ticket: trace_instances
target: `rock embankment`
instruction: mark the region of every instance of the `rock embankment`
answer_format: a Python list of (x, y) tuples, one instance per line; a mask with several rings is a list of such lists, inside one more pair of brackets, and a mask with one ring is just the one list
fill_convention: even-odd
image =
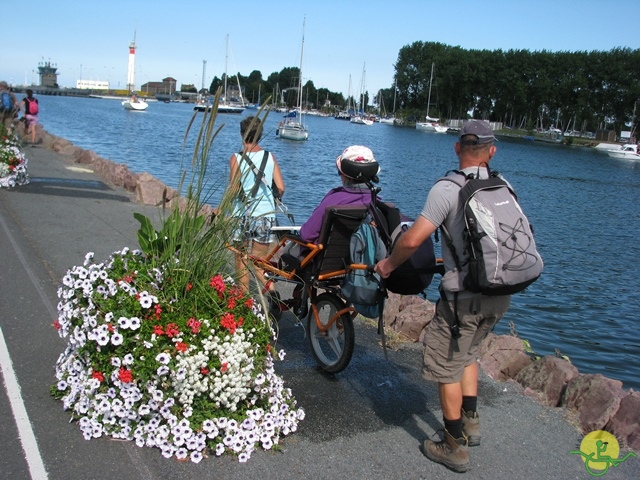
[[(524, 394), (548, 406), (565, 408), (575, 413), (578, 426), (583, 435), (595, 430), (604, 430), (614, 434), (620, 443), (640, 453), (640, 392), (623, 389), (622, 382), (607, 378), (599, 374), (582, 374), (566, 359), (551, 355), (539, 358), (527, 352), (521, 339), (515, 336), (490, 334), (480, 348), (479, 364), (488, 376), (502, 382), (515, 382), (521, 386)], [(385, 326), (414, 342), (422, 341), (423, 329), (433, 316), (435, 305), (418, 297), (390, 294), (384, 309)]]
[[(172, 207), (176, 201), (182, 206), (185, 200), (174, 190), (149, 173), (132, 173), (127, 166), (101, 157), (92, 150), (86, 150), (76, 146), (68, 140), (50, 134), (40, 127), (37, 131), (36, 140), (42, 147), (51, 149), (73, 162), (89, 168), (106, 182), (117, 187), (121, 187), (135, 195), (136, 201), (144, 205)], [(21, 138), (24, 134), (22, 121), (17, 123), (16, 132)], [(208, 216), (213, 212), (213, 207), (205, 206), (202, 213)]]

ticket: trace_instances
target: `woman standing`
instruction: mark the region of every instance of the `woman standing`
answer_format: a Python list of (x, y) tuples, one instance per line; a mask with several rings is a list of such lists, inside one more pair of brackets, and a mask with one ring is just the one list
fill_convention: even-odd
[[(234, 153), (230, 158), (230, 185), (237, 190), (235, 213), (242, 219), (234, 240), (243, 243), (247, 253), (260, 257), (265, 257), (272, 243), (277, 240), (271, 229), (276, 223), (276, 197), (281, 198), (284, 193), (285, 187), (279, 166), (273, 154), (261, 148), (258, 144), (262, 134), (263, 124), (258, 117), (248, 116), (240, 122), (240, 131), (243, 141), (243, 150), (239, 153)], [(236, 263), (239, 285), (248, 291), (250, 280), (247, 264), (240, 255), (236, 255)]]
[(30, 88), (26, 90), (27, 96), (22, 101), (21, 109), (26, 119), (27, 135), (30, 135), (32, 147), (35, 143), (36, 126), (38, 123), (38, 116), (39, 110), (38, 99), (33, 96), (33, 92)]

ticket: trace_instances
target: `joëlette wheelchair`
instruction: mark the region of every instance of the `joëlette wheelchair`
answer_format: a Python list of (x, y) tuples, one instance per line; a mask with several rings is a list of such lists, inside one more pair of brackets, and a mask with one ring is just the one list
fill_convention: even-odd
[[(247, 255), (248, 261), (263, 271), (267, 281), (262, 290), (269, 304), (270, 315), (278, 321), (283, 311), (292, 310), (301, 321), (306, 323), (307, 334), (313, 355), (322, 369), (329, 373), (336, 373), (346, 369), (354, 352), (355, 336), (353, 320), (357, 315), (356, 309), (341, 296), (340, 285), (349, 269), (371, 269), (373, 266), (350, 264), (350, 238), (368, 214), (368, 207), (337, 206), (327, 208), (324, 215), (318, 244), (308, 243), (292, 232), (281, 233), (278, 244), (263, 258)], [(282, 299), (277, 295), (269, 295), (268, 288), (272, 282), (287, 282), (295, 285), (292, 299)], [(293, 250), (291, 243), (300, 248), (301, 256), (286, 253)], [(228, 247), (236, 253), (240, 253), (234, 246)]]
[[(350, 239), (369, 213), (388, 249), (392, 246), (392, 232), (406, 220), (394, 206), (380, 201), (377, 196), (381, 189), (373, 184), (377, 183), (378, 163), (342, 162), (342, 171), (346, 175), (367, 185), (371, 193), (370, 206), (340, 206), (328, 207), (324, 214), (318, 244), (309, 243), (301, 239), (297, 234), (289, 232), (281, 233), (278, 244), (263, 258), (244, 254), (232, 246), (228, 247), (237, 254), (245, 255), (249, 262), (264, 272), (266, 282), (263, 288), (271, 316), (278, 321), (283, 311), (292, 310), (301, 322), (306, 322), (307, 336), (314, 357), (322, 369), (329, 373), (336, 373), (346, 369), (352, 357), (355, 343), (354, 319), (358, 313), (353, 305), (349, 303), (341, 293), (341, 285), (347, 273), (353, 269), (366, 270), (372, 275), (374, 265), (351, 264)], [(286, 282), (295, 284), (292, 299), (281, 299), (278, 295), (270, 294), (269, 289), (273, 282)], [(381, 312), (378, 322), (378, 332), (385, 347), (384, 324)], [(429, 268), (428, 273), (443, 273), (441, 263)], [(292, 245), (298, 247), (301, 253), (296, 255), (290, 254)], [(384, 282), (381, 282), (382, 298), (386, 297)], [(402, 269), (398, 268), (394, 274), (402, 276)], [(384, 300), (379, 306), (382, 313)]]

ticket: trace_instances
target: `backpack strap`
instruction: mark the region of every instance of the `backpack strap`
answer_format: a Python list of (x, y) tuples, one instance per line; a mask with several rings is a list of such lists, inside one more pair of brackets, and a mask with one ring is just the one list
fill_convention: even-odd
[[(254, 185), (250, 193), (250, 198), (255, 198), (258, 189), (261, 182), (264, 182), (264, 172), (267, 162), (269, 155), (268, 151), (264, 150), (263, 158), (262, 159), (259, 170), (257, 172), (254, 170), (256, 176), (256, 180)], [(251, 163), (253, 166), (252, 162)]]

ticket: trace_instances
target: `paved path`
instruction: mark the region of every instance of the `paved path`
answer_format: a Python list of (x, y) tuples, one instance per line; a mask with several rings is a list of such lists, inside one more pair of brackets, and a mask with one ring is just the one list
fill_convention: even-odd
[[(355, 355), (349, 367), (336, 377), (324, 376), (315, 366), (301, 327), (296, 326), (291, 316), (285, 315), (280, 323), (280, 343), (288, 355), (277, 367), (307, 413), (297, 432), (284, 439), (281, 452), (256, 452), (245, 465), (230, 457), (208, 457), (197, 465), (164, 459), (157, 449), (139, 448), (133, 443), (102, 438), (85, 442), (77, 425), (69, 423), (69, 414), (49, 395), (56, 360), (65, 345), (51, 325), (56, 316), (57, 288), (66, 269), (82, 263), (87, 252), (94, 251), (98, 260), (125, 246), (136, 248), (137, 225), (132, 212), (141, 211), (152, 218), (156, 210), (136, 204), (126, 191), (106, 186), (98, 176), (44, 148), (26, 148), (32, 184), (12, 190), (0, 190), (0, 339), (0, 359), (4, 384), (0, 392), (0, 413), (3, 420), (0, 430), (0, 479), (43, 478), (73, 480), (122, 478), (126, 479), (436, 479), (461, 478), (454, 473), (425, 459), (418, 449), (422, 441), (441, 427), (436, 385), (420, 378), (420, 348), (413, 344), (391, 353), (385, 361), (374, 327), (358, 323)], [(568, 451), (578, 449), (583, 436), (565, 419), (563, 410), (544, 407), (523, 396), (516, 385), (481, 378), (479, 407), (483, 425), (482, 445), (471, 449), (472, 470), (464, 475), (470, 479), (589, 479), (582, 460)], [(640, 478), (640, 460), (634, 458), (610, 469), (603, 478), (616, 479)], [(2, 356), (3, 338), (8, 354)]]

